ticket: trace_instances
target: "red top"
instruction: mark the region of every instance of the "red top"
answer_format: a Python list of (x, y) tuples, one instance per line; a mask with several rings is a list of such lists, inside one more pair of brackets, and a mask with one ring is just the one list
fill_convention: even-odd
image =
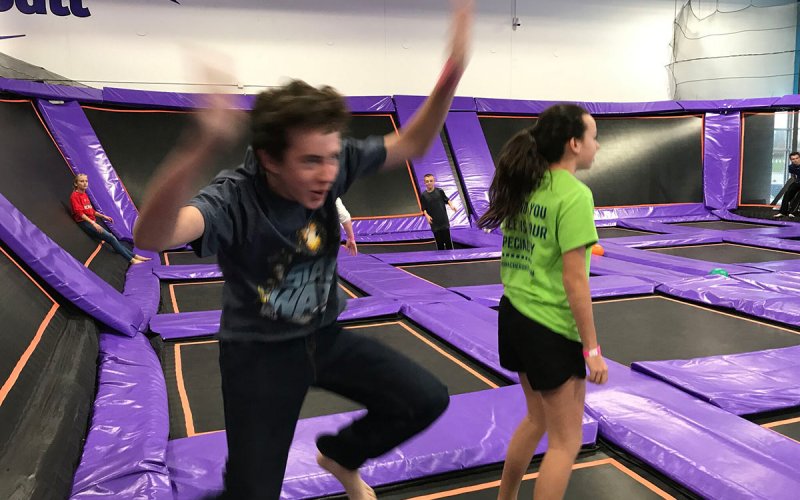
[(83, 221), (82, 215), (86, 215), (91, 220), (96, 221), (95, 212), (87, 194), (84, 192), (73, 191), (70, 198), (73, 217), (76, 222), (80, 222)]

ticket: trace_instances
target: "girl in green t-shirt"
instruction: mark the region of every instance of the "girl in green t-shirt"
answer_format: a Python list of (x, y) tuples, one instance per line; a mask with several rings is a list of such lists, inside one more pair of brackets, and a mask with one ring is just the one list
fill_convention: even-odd
[(590, 247), (598, 240), (593, 218), (593, 201), (590, 190), (574, 176), (576, 170), (589, 169), (599, 148), (595, 120), (579, 105), (561, 104), (549, 108), (540, 115), (535, 125), (518, 133), (503, 146), (489, 194), (491, 208), (478, 220), (481, 228), (502, 227), (504, 236), (501, 267), (504, 295), (501, 301), (498, 322), (498, 341), (501, 366), (519, 373), (528, 411), (511, 439), (502, 475), (499, 499), (515, 499), (523, 476), (542, 436), (547, 430), (549, 445), (540, 467), (534, 498), (563, 498), (581, 443), (586, 371), (590, 382), (601, 384), (607, 381), (607, 366), (601, 355), (594, 324), (588, 277)]

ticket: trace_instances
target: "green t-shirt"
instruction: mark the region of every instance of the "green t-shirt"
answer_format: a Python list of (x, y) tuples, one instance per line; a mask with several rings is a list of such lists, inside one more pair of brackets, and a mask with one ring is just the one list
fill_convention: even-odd
[(576, 324), (569, 306), (563, 283), (563, 253), (581, 247), (586, 247), (586, 272), (588, 277), (592, 244), (597, 242), (598, 238), (594, 223), (594, 206), (592, 194), (589, 188), (567, 171), (557, 169), (546, 172), (538, 189), (531, 194), (521, 214), (513, 219), (504, 221), (502, 225), (503, 235), (501, 274), (505, 294), (516, 309), (526, 316), (572, 340), (580, 342)]

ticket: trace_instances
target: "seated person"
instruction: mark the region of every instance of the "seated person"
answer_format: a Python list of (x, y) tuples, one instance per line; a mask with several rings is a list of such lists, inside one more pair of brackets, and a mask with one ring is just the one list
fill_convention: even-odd
[(104, 241), (111, 245), (114, 250), (128, 260), (130, 264), (138, 264), (152, 259), (134, 254), (119, 242), (115, 236), (97, 223), (96, 218), (98, 217), (112, 224), (113, 222), (112, 218), (105, 215), (94, 210), (86, 191), (88, 187), (88, 177), (84, 174), (78, 174), (74, 177), (73, 184), (74, 190), (70, 197), (71, 206), (73, 217), (80, 227), (94, 239)]

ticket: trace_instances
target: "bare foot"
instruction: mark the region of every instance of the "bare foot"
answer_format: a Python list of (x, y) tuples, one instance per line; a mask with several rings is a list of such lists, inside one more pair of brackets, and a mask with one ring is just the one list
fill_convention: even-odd
[(349, 499), (354, 500), (370, 500), (378, 498), (373, 489), (364, 482), (357, 470), (353, 471), (345, 468), (333, 460), (325, 456), (321, 452), (317, 454), (317, 463), (324, 469), (331, 473), (342, 484)]
[(133, 265), (140, 264), (144, 262), (145, 261), (137, 260), (135, 257), (130, 260), (130, 264)]
[(141, 256), (137, 254), (133, 258), (139, 261), (143, 261), (142, 262), (153, 260), (152, 259), (147, 257)]

